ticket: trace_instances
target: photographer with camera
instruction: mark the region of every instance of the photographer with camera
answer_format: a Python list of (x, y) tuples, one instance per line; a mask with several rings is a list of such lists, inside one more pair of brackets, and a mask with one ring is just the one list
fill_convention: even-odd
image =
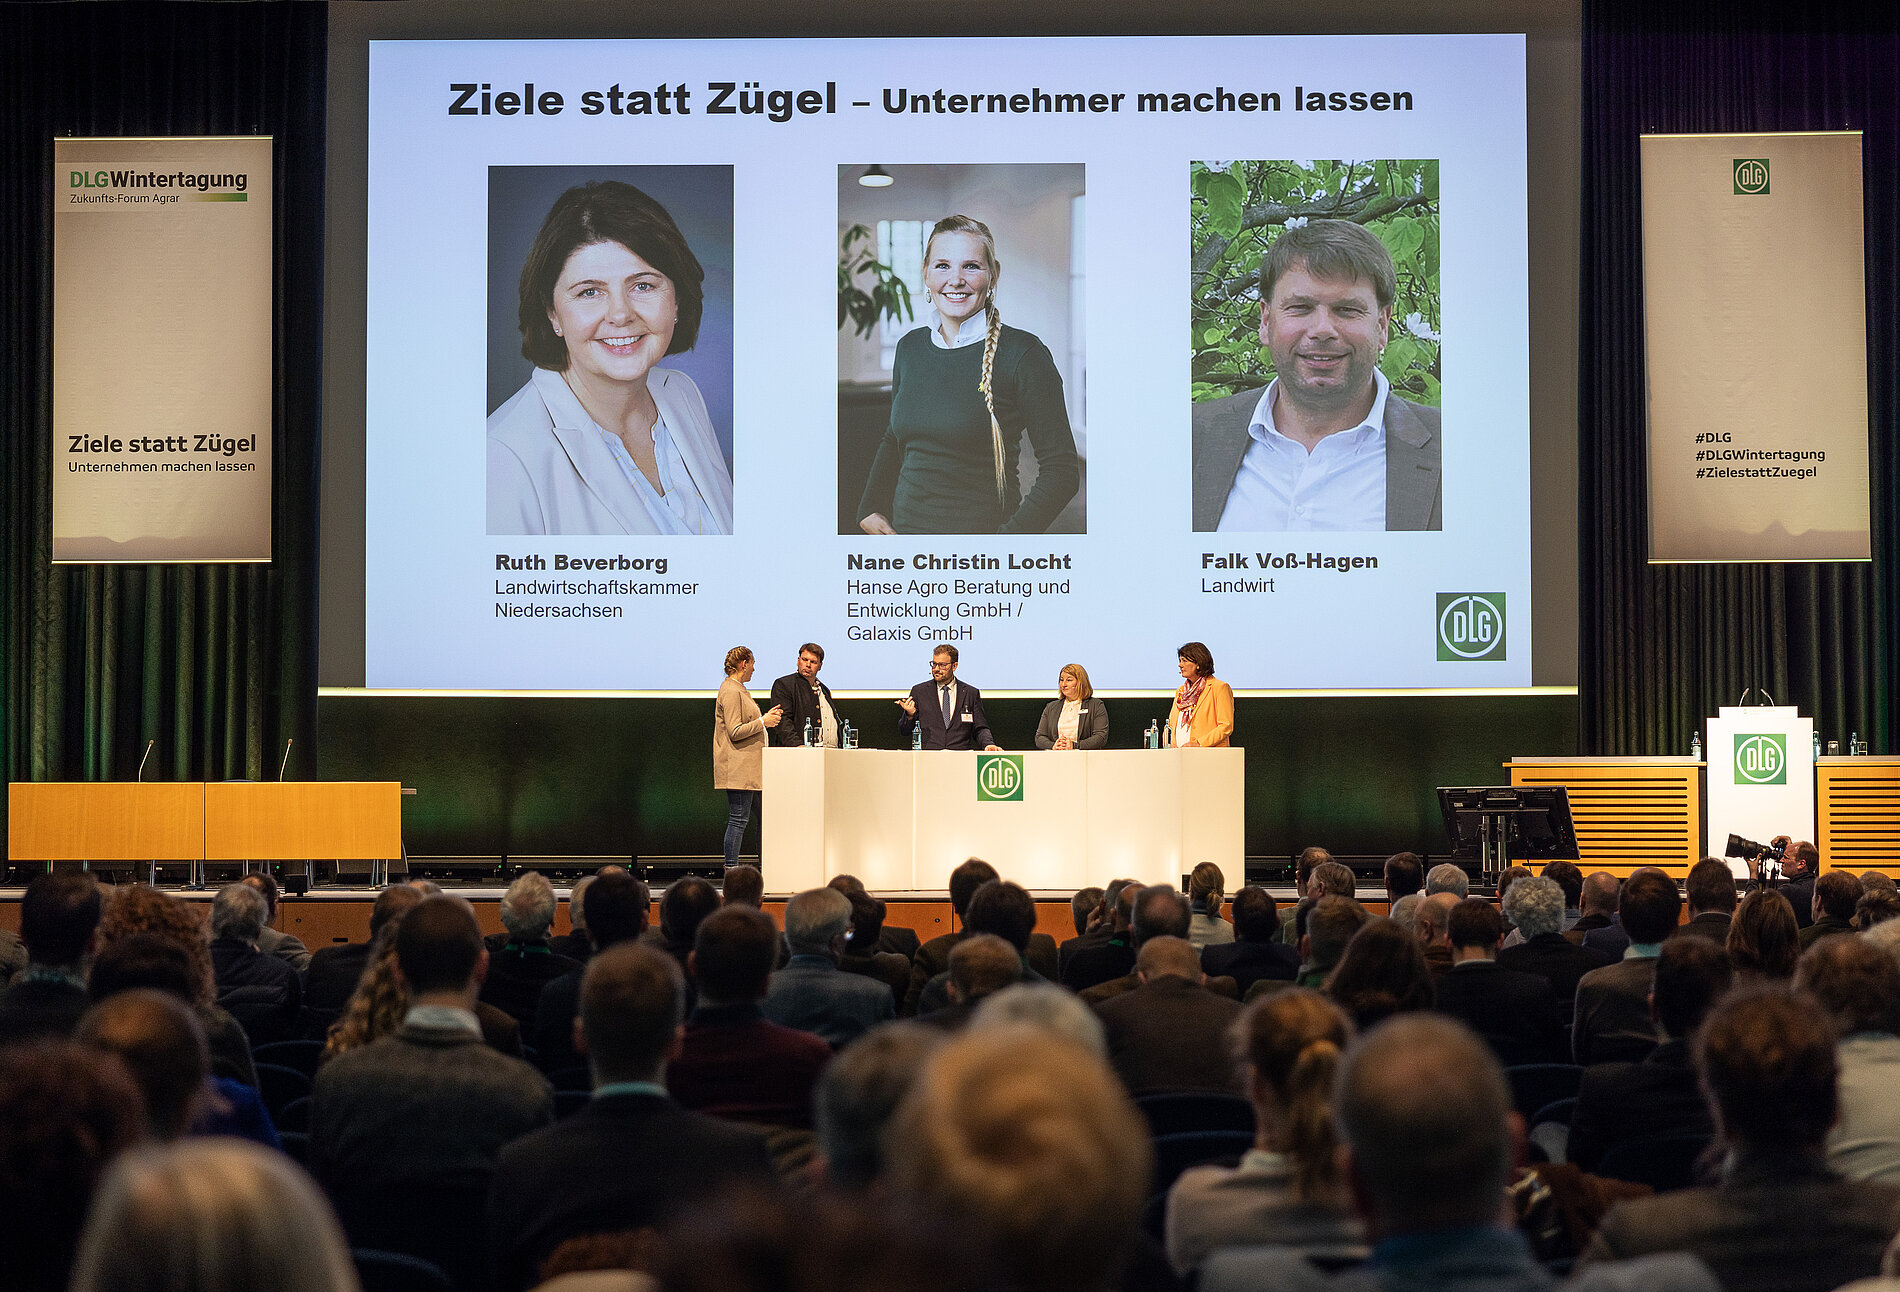
[(1819, 849), (1810, 841), (1792, 841), (1788, 835), (1777, 836), (1766, 846), (1731, 832), (1725, 852), (1726, 857), (1742, 859), (1748, 863), (1750, 887), (1777, 887), (1788, 900), (1794, 911), (1798, 926), (1805, 930), (1813, 921), (1814, 884), (1819, 872)]

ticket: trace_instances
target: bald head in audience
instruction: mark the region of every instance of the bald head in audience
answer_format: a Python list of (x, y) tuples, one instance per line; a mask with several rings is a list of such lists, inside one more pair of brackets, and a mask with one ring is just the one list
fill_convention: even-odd
[(1422, 947), (1450, 947), (1449, 926), (1451, 912), (1461, 899), (1450, 892), (1441, 891), (1428, 895), (1414, 910), (1414, 933)]
[(1581, 892), (1581, 911), (1582, 915), (1599, 914), (1607, 917), (1616, 914), (1620, 890), (1620, 882), (1616, 876), (1606, 871), (1597, 871), (1585, 878)]
[(144, 1096), (149, 1128), (152, 1138), (168, 1142), (183, 1137), (202, 1107), (211, 1066), (207, 1039), (198, 1018), (184, 1002), (170, 993), (147, 988), (136, 988), (116, 993), (92, 1007), (80, 1020), (74, 1040), (120, 1057)]
[(1197, 950), (1186, 940), (1176, 937), (1156, 937), (1143, 944), (1137, 956), (1136, 971), (1143, 984), (1167, 976), (1175, 976), (1197, 984), (1204, 982)]
[(1020, 952), (1004, 939), (993, 934), (979, 933), (967, 937), (951, 950), (948, 963), (948, 991), (953, 1002), (960, 1005), (973, 1005), (1022, 979), (1022, 960)]

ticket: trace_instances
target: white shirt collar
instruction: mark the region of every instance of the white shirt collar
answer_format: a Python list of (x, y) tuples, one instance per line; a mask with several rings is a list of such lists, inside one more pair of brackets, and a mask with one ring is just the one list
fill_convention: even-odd
[(926, 319), (932, 344), (938, 349), (958, 349), (984, 341), (988, 330), (986, 310), (979, 310), (964, 320), (958, 329), (954, 343), (945, 343), (940, 329), (944, 319), (933, 302), (926, 310)]
[(413, 1005), (405, 1016), (404, 1025), (436, 1029), (455, 1029), (471, 1033), (477, 1037), (482, 1035), (481, 1023), (473, 1012), (453, 1006), (433, 1005)]
[[(1353, 442), (1382, 441), (1384, 434), (1384, 413), (1390, 386), (1383, 373), (1374, 368), (1375, 398), (1367, 415), (1357, 426), (1334, 434), (1351, 437)], [(1266, 389), (1256, 407), (1249, 429), (1250, 434), (1255, 440), (1268, 441), (1275, 439), (1296, 444), (1275, 426), (1273, 418), (1273, 401), (1279, 382), (1277, 377)]]

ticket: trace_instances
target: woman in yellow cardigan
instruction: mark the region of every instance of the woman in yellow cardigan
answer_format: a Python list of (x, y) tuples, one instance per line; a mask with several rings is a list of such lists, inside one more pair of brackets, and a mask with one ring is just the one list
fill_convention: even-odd
[(1234, 700), (1231, 686), (1213, 676), (1214, 665), (1210, 650), (1201, 642), (1190, 642), (1178, 649), (1179, 669), (1184, 682), (1177, 691), (1168, 718), (1167, 728), (1171, 743), (1177, 747), (1227, 747), (1234, 724)]

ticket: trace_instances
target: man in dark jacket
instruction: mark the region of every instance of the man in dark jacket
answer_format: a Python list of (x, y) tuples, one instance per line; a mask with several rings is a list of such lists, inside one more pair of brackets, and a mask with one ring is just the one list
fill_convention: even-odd
[[(1549, 982), (1543, 977), (1500, 966), (1496, 959), (1504, 931), (1502, 916), (1491, 903), (1479, 897), (1460, 901), (1450, 913), (1449, 928), (1454, 964), (1436, 983), (1436, 1009), (1462, 1021), (1484, 1038), (1504, 1066), (1563, 1061), (1567, 1056), (1567, 1044)], [(1517, 880), (1519, 885), (1536, 877)]]
[(268, 916), (268, 903), (255, 888), (237, 882), (222, 887), (214, 897), (211, 914), (211, 950), (217, 993), (217, 1004), (238, 1020), (253, 1046), (294, 1038), (302, 1003), (302, 984), (295, 970), (282, 960), (261, 953), (256, 942)]
[(101, 914), (101, 900), (97, 884), (88, 873), (63, 872), (38, 875), (27, 886), (20, 905), (21, 935), (30, 960), (0, 994), (0, 1043), (68, 1037), (90, 1004), (85, 985), (84, 961), (93, 946)]
[(1196, 1091), (1237, 1093), (1237, 1075), (1226, 1033), (1240, 1009), (1238, 1002), (1208, 991), (1195, 948), (1182, 938), (1162, 936), (1146, 940), (1138, 954), (1137, 971), (1142, 985), (1096, 1006), (1106, 1033), (1110, 1061), (1131, 1095)]
[(1537, 974), (1549, 981), (1561, 1024), (1567, 1032), (1571, 1024), (1577, 985), (1585, 973), (1611, 963), (1608, 957), (1573, 943), (1561, 931), (1566, 902), (1559, 884), (1541, 876), (1513, 884), (1503, 903), (1505, 916), (1515, 925), (1521, 940), (1515, 945), (1507, 945), (1498, 952), (1497, 963), (1508, 969)]
[(1231, 943), (1207, 946), (1201, 950), (1201, 966), (1206, 975), (1232, 977), (1242, 999), (1255, 982), (1265, 979), (1294, 981), (1301, 963), (1296, 949), (1278, 941), (1280, 925), (1275, 899), (1261, 887), (1248, 886), (1236, 893), (1231, 906), (1235, 940)]

